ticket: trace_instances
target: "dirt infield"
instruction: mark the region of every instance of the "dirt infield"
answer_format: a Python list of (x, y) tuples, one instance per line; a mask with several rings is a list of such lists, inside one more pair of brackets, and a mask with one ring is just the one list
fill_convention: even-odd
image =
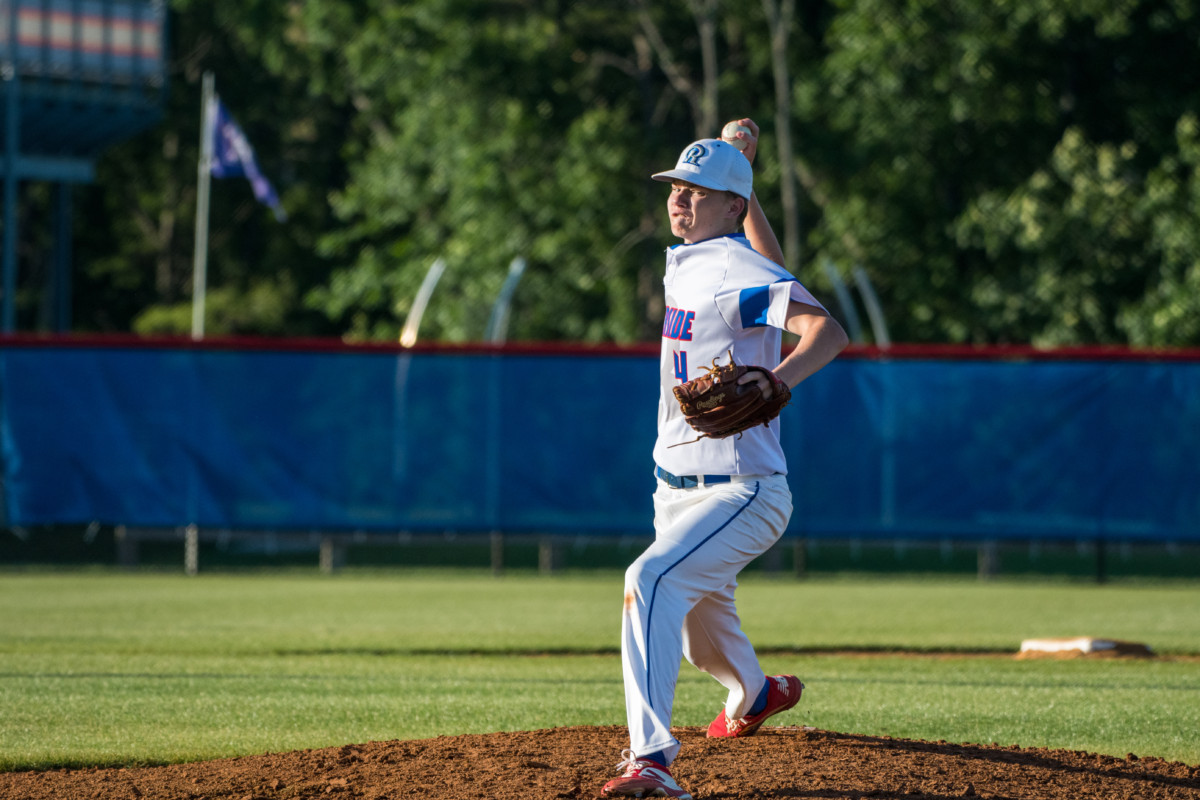
[[(442, 800), (478, 800), (482, 798), (598, 798), (601, 785), (613, 776), (626, 731), (614, 726), (439, 737), (429, 740), (384, 742), (158, 767), (0, 773), (0, 797), (28, 800), (218, 800), (273, 800), (287, 798), (438, 798)], [(741, 740), (707, 740), (699, 727), (676, 730), (685, 747), (673, 770), (677, 780), (698, 800), (729, 798), (768, 800), (788, 798), (943, 800), (966, 797), (1031, 800), (1200, 798), (1200, 767), (1131, 755), (1123, 759), (1078, 752), (924, 742), (787, 727), (764, 727), (755, 737)]]

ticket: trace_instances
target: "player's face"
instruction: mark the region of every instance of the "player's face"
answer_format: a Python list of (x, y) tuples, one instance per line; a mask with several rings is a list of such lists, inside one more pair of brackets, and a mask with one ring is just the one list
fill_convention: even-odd
[(730, 233), (736, 230), (741, 207), (741, 199), (728, 192), (713, 190), (682, 181), (674, 181), (672, 185), (668, 203), (668, 210), (672, 233), (689, 244)]

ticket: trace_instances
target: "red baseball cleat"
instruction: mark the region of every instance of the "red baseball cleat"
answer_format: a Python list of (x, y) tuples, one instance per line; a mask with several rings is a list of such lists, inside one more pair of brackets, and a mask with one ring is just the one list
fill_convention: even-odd
[(651, 760), (637, 759), (631, 750), (623, 750), (622, 755), (623, 759), (618, 765), (618, 769), (625, 769), (624, 774), (606, 783), (600, 793), (605, 796), (642, 797), (659, 797), (678, 798), (682, 800), (692, 800), (691, 795), (684, 791), (675, 781), (666, 766)]
[(736, 720), (729, 719), (724, 709), (710, 725), (707, 732), (707, 737), (723, 737), (727, 738), (751, 736), (755, 733), (765, 720), (774, 715), (793, 707), (800, 699), (804, 686), (795, 675), (771, 676), (766, 707), (760, 713), (746, 716)]

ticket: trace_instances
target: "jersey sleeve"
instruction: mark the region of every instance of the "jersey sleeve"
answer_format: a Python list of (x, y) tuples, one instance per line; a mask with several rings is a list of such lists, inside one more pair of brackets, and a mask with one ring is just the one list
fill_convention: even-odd
[(801, 283), (783, 269), (763, 258), (761, 264), (732, 266), (725, 285), (715, 298), (725, 321), (734, 331), (766, 326), (784, 328), (789, 302), (794, 301), (813, 306), (822, 310), (826, 310)]

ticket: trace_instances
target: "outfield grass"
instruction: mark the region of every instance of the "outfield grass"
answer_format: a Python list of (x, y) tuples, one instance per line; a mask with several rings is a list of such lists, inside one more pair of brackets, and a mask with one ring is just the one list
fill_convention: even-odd
[[(161, 763), (388, 739), (564, 726), (624, 724), (621, 672), (617, 656), (621, 575), (613, 573), (550, 577), (512, 575), (498, 579), (481, 572), (349, 572), (334, 577), (280, 572), (199, 576), (85, 571), (60, 573), (0, 572), (0, 769), (93, 764)], [(994, 581), (819, 580), (803, 582), (751, 577), (738, 590), (743, 620), (769, 671), (797, 672), (808, 686), (802, 705), (782, 721), (841, 731), (924, 739), (1056, 747), (1123, 755), (1130, 752), (1200, 764), (1200, 657), (1200, 605), (1200, 585), (1189, 583), (1106, 586)], [(1161, 657), (1145, 660), (1018, 661), (1012, 658), (1024, 637), (1087, 634), (1149, 643)], [(706, 725), (723, 701), (721, 687), (685, 664), (679, 685), (676, 724)]]

